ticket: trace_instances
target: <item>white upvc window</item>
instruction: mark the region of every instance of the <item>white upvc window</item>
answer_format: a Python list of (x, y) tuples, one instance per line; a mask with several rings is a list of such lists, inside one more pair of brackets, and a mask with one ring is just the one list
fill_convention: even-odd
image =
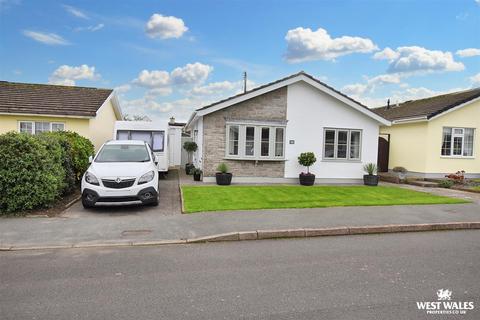
[(60, 122), (33, 121), (19, 121), (18, 129), (19, 131), (20, 132), (32, 134), (38, 134), (44, 132), (64, 131), (65, 129), (65, 124)]
[(328, 160), (342, 160), (359, 161), (361, 158), (361, 152), (362, 130), (357, 129), (324, 128), (324, 142), (323, 159)]
[(226, 127), (226, 158), (233, 159), (268, 160), (283, 160), (285, 151), (285, 126), (260, 124), (236, 123), (228, 123)]
[(473, 152), (475, 129), (473, 128), (444, 127), (442, 131), (442, 139), (441, 156), (446, 157), (473, 157)]

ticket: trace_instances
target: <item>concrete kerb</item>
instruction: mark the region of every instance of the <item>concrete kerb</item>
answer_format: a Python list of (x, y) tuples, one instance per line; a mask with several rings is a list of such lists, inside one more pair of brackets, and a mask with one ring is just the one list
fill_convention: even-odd
[(27, 246), (23, 247), (10, 245), (0, 247), (0, 251), (40, 250), (57, 249), (88, 248), (134, 247), (137, 246), (151, 246), (218, 242), (233, 241), (256, 240), (290, 238), (298, 238), (328, 236), (335, 236), (388, 233), (435, 231), (480, 229), (480, 222), (450, 222), (448, 223), (415, 224), (380, 225), (374, 226), (339, 227), (327, 228), (312, 228), (269, 230), (264, 230), (233, 232), (212, 235), (189, 239), (182, 239), (151, 241), (123, 242), (97, 243), (81, 243), (70, 245), (46, 246)]

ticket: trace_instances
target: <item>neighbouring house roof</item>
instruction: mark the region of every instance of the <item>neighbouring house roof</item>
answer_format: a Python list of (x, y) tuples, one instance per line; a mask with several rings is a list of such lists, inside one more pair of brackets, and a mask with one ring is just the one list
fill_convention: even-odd
[(392, 121), (396, 121), (410, 119), (419, 119), (417, 118), (428, 120), (447, 111), (470, 102), (480, 97), (480, 88), (477, 88), (468, 90), (445, 94), (423, 99), (406, 101), (397, 105), (384, 106), (379, 108), (372, 109), (372, 111), (385, 118)]
[(316, 88), (332, 96), (372, 118), (385, 125), (390, 125), (389, 121), (373, 112), (366, 106), (337, 90), (331, 87), (303, 71), (258, 87), (240, 94), (224, 99), (198, 109), (193, 113), (187, 123), (187, 127), (199, 117), (219, 110), (266, 93), (294, 83), (299, 81), (303, 81), (310, 84)]
[[(21, 83), (0, 81), (0, 114), (18, 114), (41, 115), (49, 115), (79, 117), (95, 117), (98, 110), (111, 95), (113, 91), (112, 89), (103, 89), (83, 87), (53, 85)], [(115, 111), (121, 118), (121, 113), (118, 104), (114, 98)]]

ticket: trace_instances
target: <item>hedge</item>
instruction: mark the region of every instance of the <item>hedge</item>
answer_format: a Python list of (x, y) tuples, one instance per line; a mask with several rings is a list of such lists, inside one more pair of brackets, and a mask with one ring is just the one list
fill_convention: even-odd
[(51, 206), (61, 195), (73, 192), (84, 172), (88, 167), (88, 157), (94, 153), (93, 145), (89, 140), (73, 132), (64, 132), (46, 133), (38, 135), (31, 135), (24, 133), (9, 132), (0, 136), (0, 212), (7, 213), (20, 212), (33, 209)]

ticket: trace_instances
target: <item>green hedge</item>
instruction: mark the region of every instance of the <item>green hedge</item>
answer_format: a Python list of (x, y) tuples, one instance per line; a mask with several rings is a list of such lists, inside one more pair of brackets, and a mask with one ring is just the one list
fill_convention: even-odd
[(46, 133), (38, 135), (31, 135), (22, 133), (10, 132), (0, 136), (0, 212), (6, 213), (19, 212), (32, 209), (51, 206), (62, 194), (67, 194), (74, 191), (84, 172), (88, 167), (88, 157), (94, 154), (93, 144), (87, 139), (73, 132), (64, 132)]

